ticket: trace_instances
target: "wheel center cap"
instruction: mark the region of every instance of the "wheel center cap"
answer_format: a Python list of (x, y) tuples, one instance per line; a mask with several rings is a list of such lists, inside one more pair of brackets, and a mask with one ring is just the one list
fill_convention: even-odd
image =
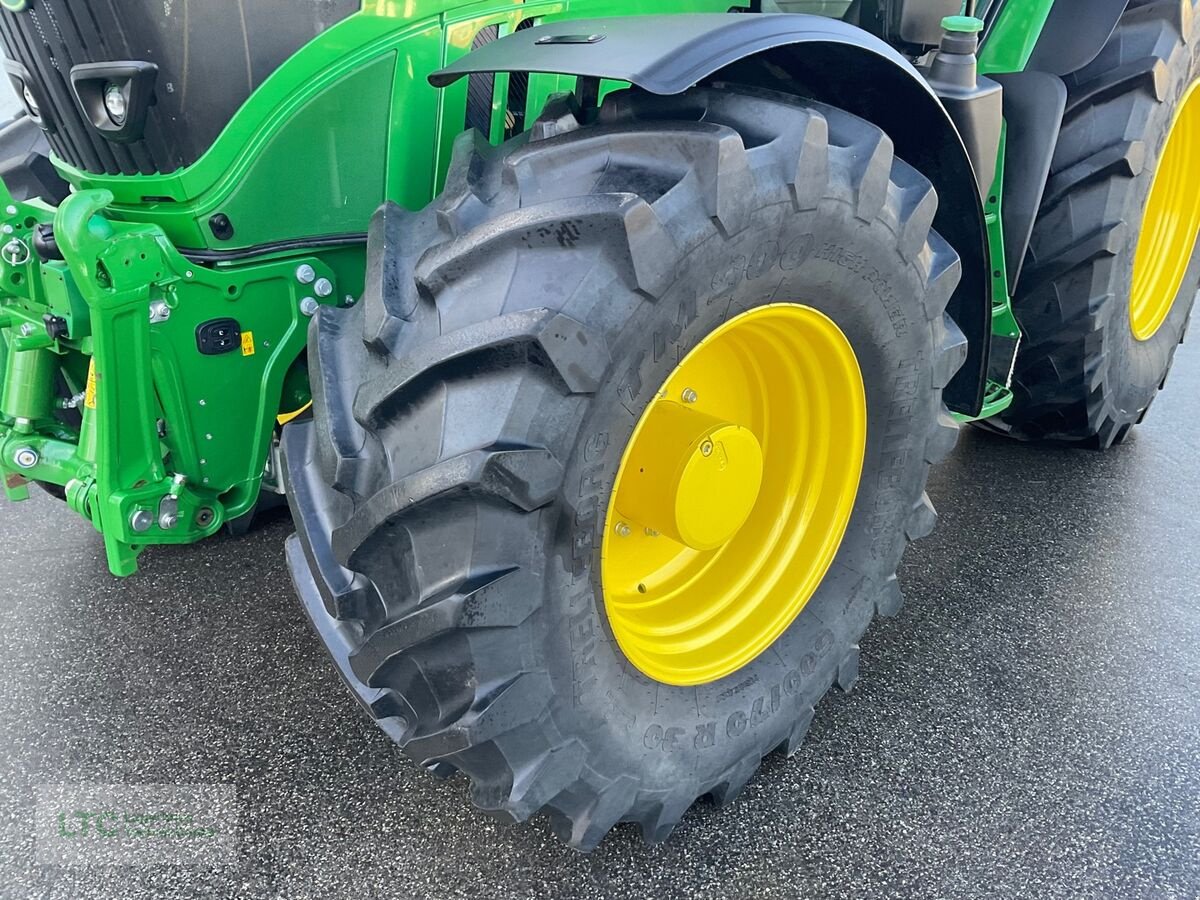
[(687, 405), (659, 399), (643, 424), (643, 435), (629, 461), (628, 470), (632, 475), (616, 500), (619, 511), (643, 527), (662, 534), (698, 551), (712, 550), (728, 542), (745, 523), (757, 501), (763, 478), (763, 452), (757, 437), (748, 429), (707, 415)]

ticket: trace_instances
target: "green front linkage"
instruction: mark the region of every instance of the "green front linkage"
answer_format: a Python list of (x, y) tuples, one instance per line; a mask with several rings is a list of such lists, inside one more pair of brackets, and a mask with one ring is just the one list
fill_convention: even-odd
[[(112, 195), (100, 189), (72, 194), (55, 213), (38, 204), (18, 204), (0, 187), (0, 204), (6, 211), (0, 278), (8, 295), (1, 318), (0, 357), (5, 373), (0, 422), (0, 462), (10, 500), (28, 497), (28, 479), (62, 487), (68, 504), (103, 533), (111, 571), (121, 576), (135, 571), (139, 549), (147, 544), (188, 543), (211, 534), (226, 522), (251, 511), (258, 498), (278, 411), (299, 408), (308, 400), (302, 360), (313, 280), (325, 279), (336, 286), (336, 270), (316, 256), (261, 261), (229, 271), (201, 268), (179, 254), (158, 226), (112, 221), (103, 215)], [(193, 337), (200, 322), (235, 316), (242, 326), (241, 348), (218, 356), (197, 356)], [(62, 261), (41, 262), (31, 250), (34, 226), (51, 220)], [(312, 276), (306, 284), (295, 277), (299, 266), (311, 266)]]
[[(305, 349), (308, 321), (317, 306), (353, 302), (363, 289), (365, 254), (360, 235), (377, 205), (386, 199), (417, 209), (435, 197), (462, 125), (467, 83), (435, 92), (424, 76), (466, 54), (480, 28), (495, 25), (502, 36), (527, 21), (636, 13), (629, 0), (491, 0), (467, 5), (460, 0), (365, 1), (360, 12), (322, 34), (283, 64), (249, 99), (207, 153), (189, 168), (163, 175), (99, 176), (55, 162), (75, 191), (56, 211), (39, 201), (19, 203), (0, 185), (0, 471), (9, 500), (25, 499), (31, 480), (60, 488), (70, 506), (103, 534), (110, 570), (119, 576), (133, 573), (145, 545), (193, 543), (254, 510), (262, 487), (277, 488), (271, 454), (279, 416), (302, 409), (309, 399)], [(1053, 0), (1010, 0), (982, 54), (986, 72), (1023, 68)], [(216, 356), (197, 352), (196, 326), (222, 318), (235, 318), (242, 332), (242, 346)], [(248, 257), (200, 265), (202, 253), (335, 235), (347, 239), (318, 249), (268, 248)], [(530, 78), (525, 121), (531, 121), (551, 93), (572, 88), (575, 80), (552, 74)], [(1015, 334), (1001, 266), (994, 283), (997, 333)], [(670, 0), (654, 12), (724, 12), (728, 0)], [(495, 81), (492, 141), (504, 139), (508, 77)], [(58, 253), (43, 261), (34, 250), (35, 228), (52, 222)], [(233, 221), (238, 239), (231, 245), (217, 240), (206, 223), (217, 212)], [(1004, 259), (998, 201), (987, 208), (993, 259)], [(1003, 385), (995, 385), (984, 415), (993, 415), (1012, 399)], [(1000, 197), (1002, 164), (994, 191)]]

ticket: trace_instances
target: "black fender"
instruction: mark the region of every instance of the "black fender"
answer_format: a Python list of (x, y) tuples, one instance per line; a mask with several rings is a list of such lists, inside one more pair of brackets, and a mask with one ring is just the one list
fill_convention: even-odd
[(1062, 127), (1067, 91), (1061, 78), (1093, 62), (1113, 34), (1129, 0), (1056, 0), (1032, 53), (1026, 71), (992, 76), (1004, 86), (1004, 115), (1008, 124), (1004, 192), (1004, 229), (1009, 290), (1015, 296), (1024, 260), (1044, 193), (1051, 162)]
[(948, 310), (969, 339), (969, 359), (946, 390), (946, 401), (952, 410), (972, 416), (982, 409), (991, 336), (990, 269), (983, 208), (973, 168), (960, 135), (937, 96), (909, 61), (886, 43), (863, 30), (836, 19), (798, 14), (682, 14), (559, 21), (520, 31), (486, 45), (430, 76), (430, 83), (440, 88), (471, 74), (495, 72), (538, 72), (623, 81), (654, 94), (675, 95), (707, 80), (743, 81), (801, 94), (839, 107), (874, 123), (891, 137), (898, 155), (932, 181), (940, 200), (934, 226), (962, 257), (963, 277)]
[(1084, 67), (1096, 58), (1114, 32), (1128, 5), (1128, 0), (1055, 0), (1044, 27), (1032, 54), (1027, 68), (1060, 76), (1067, 75)]

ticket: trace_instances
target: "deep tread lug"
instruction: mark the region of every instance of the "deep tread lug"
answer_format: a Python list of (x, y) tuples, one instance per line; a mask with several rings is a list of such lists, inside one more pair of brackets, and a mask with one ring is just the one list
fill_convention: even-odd
[(858, 680), (859, 674), (859, 647), (856, 645), (851, 647), (849, 651), (843, 658), (839, 664), (835, 678), (836, 685), (842, 692), (847, 693), (851, 692)]
[(623, 263), (628, 285), (654, 298), (673, 281), (678, 250), (648, 203), (633, 195), (606, 194), (551, 202), (501, 215), (464, 236), (429, 250), (416, 265), (416, 282), (432, 297), (474, 270), (477, 261), (514, 244), (529, 249), (573, 247), (585, 241), (594, 241), (607, 248)]
[(941, 389), (947, 386), (965, 362), (968, 354), (968, 340), (953, 320), (944, 313), (935, 329), (937, 336), (937, 348), (933, 369), (933, 383), (935, 388)]
[(470, 355), (516, 346), (534, 346), (548, 360), (566, 389), (573, 393), (591, 393), (597, 388), (612, 360), (603, 337), (563, 314), (543, 308), (515, 312), (457, 330), (428, 342), (414, 352), (401, 358), (378, 377), (361, 385), (354, 402), (354, 417), (366, 428), (380, 428), (391, 410), (402, 403), (404, 393), (431, 374), (453, 363), (461, 364)]
[[(900, 207), (901, 219), (904, 223), (901, 235), (899, 249), (903, 257), (910, 262), (915, 260), (926, 243), (930, 233), (938, 206), (937, 196), (931, 185), (921, 176), (917, 176), (922, 182), (904, 190)], [(904, 170), (909, 167), (897, 165), (897, 169)]]
[(521, 675), (486, 701), (481, 709), (470, 711), (457, 722), (433, 734), (412, 739), (405, 749), (419, 757), (434, 759), (450, 755), (490, 741), (519, 724), (538, 718), (543, 712), (553, 693), (548, 676), (540, 671)]
[(829, 131), (827, 119), (814, 112), (808, 116), (804, 127), (798, 161), (788, 182), (796, 207), (801, 210), (815, 209), (819, 199), (825, 195), (829, 179)]
[(926, 261), (928, 290), (926, 294), (925, 307), (927, 318), (936, 322), (941, 316), (963, 277), (961, 260), (937, 234), (932, 233), (922, 254)]
[(385, 350), (403, 324), (413, 319), (421, 300), (409, 261), (413, 254), (404, 252), (404, 248), (415, 245), (421, 238), (419, 229), (415, 228), (416, 215), (389, 201), (381, 205), (373, 217), (368, 234), (367, 254), (369, 261), (365, 282), (363, 306), (363, 340), (376, 350)]
[[(364, 683), (372, 684), (375, 673), (397, 654), (409, 651), (425, 642), (460, 629), (509, 628), (519, 625), (531, 615), (540, 603), (539, 588), (535, 580), (524, 576), (519, 570), (508, 569), (477, 576), (444, 599), (421, 608), (376, 630), (350, 658), (351, 668)], [(522, 580), (526, 583), (519, 588), (513, 589), (510, 580)], [(503, 595), (510, 588), (519, 602)]]
[(361, 505), (347, 522), (334, 531), (332, 543), (335, 556), (352, 569), (354, 551), (364, 544), (379, 528), (434, 498), (468, 489), (479, 495), (504, 500), (522, 511), (530, 512), (551, 502), (562, 480), (563, 468), (549, 451), (538, 449), (479, 451), (452, 458), (385, 487)]
[(893, 575), (885, 582), (876, 599), (876, 607), (878, 615), (888, 618), (898, 615), (903, 605), (903, 594), (897, 577)]
[(1089, 185), (1113, 177), (1134, 177), (1141, 173), (1145, 164), (1145, 143), (1138, 140), (1120, 142), (1103, 148), (1082, 161), (1053, 176), (1048, 182), (1043, 200), (1043, 209), (1051, 209), (1072, 192)]
[(714, 805), (720, 809), (733, 803), (743, 791), (750, 780), (756, 773), (761, 763), (761, 759), (755, 758), (748, 758), (737, 763), (723, 774), (722, 779), (710, 792)]
[(905, 531), (907, 538), (911, 541), (917, 541), (929, 536), (936, 526), (937, 515), (931, 500), (926, 492), (913, 508), (905, 525)]
[(813, 706), (807, 706), (801, 710), (799, 717), (793, 724), (787, 739), (781, 746), (781, 750), (787, 758), (792, 758), (798, 753), (804, 742), (811, 727), (815, 712)]
[(872, 221), (879, 215), (887, 201), (890, 186), (894, 149), (891, 139), (881, 132), (873, 131), (871, 143), (865, 147), (860, 145), (849, 148), (853, 156), (851, 162), (855, 192), (856, 216), (863, 221)]
[(926, 443), (925, 461), (934, 466), (944, 461), (956, 447), (961, 431), (961, 427), (947, 409), (943, 407), (938, 416), (938, 423)]

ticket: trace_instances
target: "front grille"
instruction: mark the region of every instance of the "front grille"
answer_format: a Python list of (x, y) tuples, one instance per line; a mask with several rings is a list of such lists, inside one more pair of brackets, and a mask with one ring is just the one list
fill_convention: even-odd
[(161, 112), (156, 108), (151, 109), (144, 140), (129, 144), (113, 144), (93, 130), (78, 107), (70, 83), (70, 68), (81, 63), (126, 59), (131, 57), (124, 35), (114, 20), (102, 33), (91, 7), (98, 4), (68, 0), (36, 0), (26, 12), (0, 14), (0, 37), (8, 56), (24, 65), (37, 85), (55, 130), (48, 136), (53, 151), (69, 163), (94, 173), (131, 174), (174, 170), (172, 149), (162, 138)]
[[(75, 166), (96, 174), (149, 174), (172, 171), (191, 164), (205, 152), (253, 90), (299, 48), (325, 29), (358, 10), (361, 0), (205, 0), (201, 3), (170, 0), (35, 0), (22, 12), (0, 11), (0, 40), (8, 57), (27, 68), (56, 127), (48, 138), (55, 154)], [(94, 130), (77, 105), (69, 71), (78, 64), (129, 60), (157, 64), (156, 103), (150, 107), (142, 140), (124, 144), (111, 142)]]

